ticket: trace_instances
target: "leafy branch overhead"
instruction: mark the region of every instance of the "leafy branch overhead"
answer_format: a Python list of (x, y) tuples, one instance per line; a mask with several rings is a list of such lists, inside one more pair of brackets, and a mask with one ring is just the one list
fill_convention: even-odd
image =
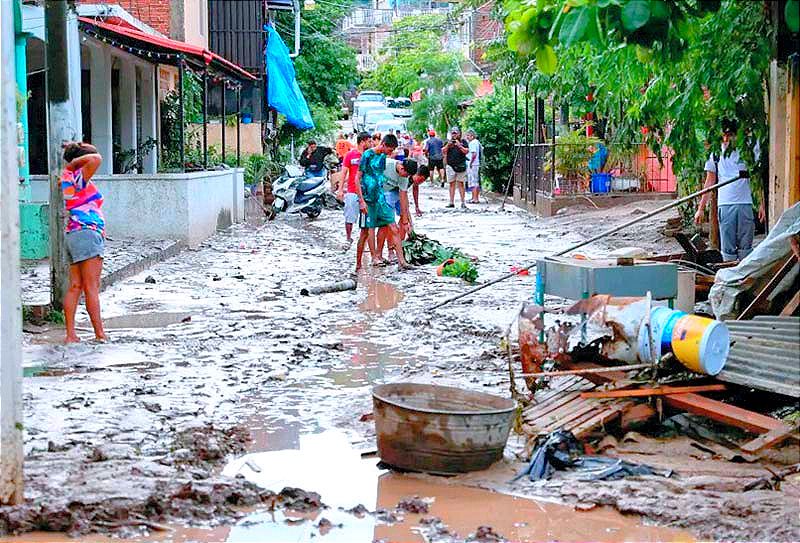
[[(542, 98), (553, 96), (558, 103), (569, 105), (574, 116), (589, 114), (608, 123), (606, 133), (616, 143), (646, 140), (656, 150), (666, 145), (674, 151), (674, 168), (683, 190), (691, 189), (701, 179), (703, 166), (712, 149), (720, 149), (720, 121), (725, 117), (740, 121), (735, 143), (752, 169), (755, 183), (765, 177), (768, 133), (764, 98), (774, 32), (777, 27), (770, 12), (771, 2), (731, 0), (538, 0), (531, 2), (509, 0), (504, 4), (507, 46), (504, 53), (498, 48), (491, 52), (505, 78), (527, 85), (532, 94)], [(788, 0), (780, 24), (792, 30), (792, 11), (797, 12), (798, 0)]]

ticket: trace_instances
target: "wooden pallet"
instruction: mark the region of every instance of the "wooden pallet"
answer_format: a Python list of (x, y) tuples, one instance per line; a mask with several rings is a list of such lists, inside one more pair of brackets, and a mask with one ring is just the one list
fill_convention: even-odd
[(550, 388), (538, 392), (534, 397), (535, 402), (522, 411), (523, 429), (533, 439), (560, 429), (570, 430), (579, 440), (593, 430), (617, 418), (635, 403), (627, 399), (612, 399), (581, 398), (581, 393), (596, 389), (597, 385), (579, 376), (570, 376), (552, 379)]

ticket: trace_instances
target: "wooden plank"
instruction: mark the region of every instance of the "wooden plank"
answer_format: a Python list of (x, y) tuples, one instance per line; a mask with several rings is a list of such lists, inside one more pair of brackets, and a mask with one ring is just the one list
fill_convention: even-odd
[(579, 397), (580, 392), (571, 392), (555, 398), (550, 401), (543, 404), (531, 406), (523, 412), (524, 418), (529, 418), (529, 415), (534, 416), (541, 417), (556, 410), (573, 401)]
[(742, 451), (753, 454), (772, 447), (782, 442), (792, 436), (790, 435), (798, 429), (789, 425), (784, 425), (783, 427), (774, 429), (757, 437), (741, 446)]
[(663, 395), (701, 392), (722, 391), (726, 390), (725, 384), (712, 384), (710, 385), (703, 385), (679, 387), (666, 386), (651, 388), (647, 388), (623, 390), (589, 391), (580, 393), (580, 398), (611, 398), (634, 397), (642, 397)]
[(578, 400), (542, 418), (541, 425), (550, 428), (556, 429), (565, 425), (578, 416), (597, 408), (598, 406), (595, 401)]
[(606, 424), (619, 417), (625, 408), (629, 407), (631, 403), (626, 403), (624, 404), (616, 405), (605, 410), (593, 418), (572, 429), (573, 434), (576, 438), (581, 439), (592, 430), (597, 427)]
[(777, 419), (715, 400), (704, 397), (694, 393), (676, 394), (663, 396), (665, 400), (670, 406), (709, 418), (713, 420), (741, 428), (754, 433), (764, 433), (786, 426), (783, 422)]
[(791, 316), (800, 305), (800, 290), (798, 290), (780, 313), (781, 316)]
[[(596, 384), (603, 384), (618, 381), (623, 381), (628, 379), (627, 373), (623, 371), (619, 371), (617, 372), (584, 374), (583, 377), (588, 380)], [(561, 365), (566, 369), (592, 369), (606, 367), (592, 362), (565, 362)]]
[(768, 282), (736, 320), (749, 320), (755, 312), (758, 307), (765, 301), (783, 279), (794, 267), (797, 263), (794, 254), (790, 254), (784, 263), (780, 268), (775, 275), (770, 278)]

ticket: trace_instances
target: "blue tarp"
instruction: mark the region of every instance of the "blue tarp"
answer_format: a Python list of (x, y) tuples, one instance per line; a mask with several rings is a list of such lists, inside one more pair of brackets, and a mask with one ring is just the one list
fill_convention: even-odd
[(307, 103), (296, 81), (294, 67), (288, 49), (280, 36), (271, 25), (266, 25), (266, 30), (268, 34), (266, 52), (266, 60), (268, 80), (268, 105), (286, 116), (288, 123), (300, 129), (314, 129), (314, 124)]

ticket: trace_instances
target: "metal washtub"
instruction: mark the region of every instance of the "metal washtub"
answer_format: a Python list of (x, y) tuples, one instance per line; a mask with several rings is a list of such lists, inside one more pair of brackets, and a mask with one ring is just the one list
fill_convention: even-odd
[(412, 383), (393, 383), (376, 386), (373, 390), (374, 415), (379, 456), (386, 463), (399, 469), (447, 474), (485, 469), (501, 458), (509, 434), (516, 405), (513, 400), (452, 387)]

